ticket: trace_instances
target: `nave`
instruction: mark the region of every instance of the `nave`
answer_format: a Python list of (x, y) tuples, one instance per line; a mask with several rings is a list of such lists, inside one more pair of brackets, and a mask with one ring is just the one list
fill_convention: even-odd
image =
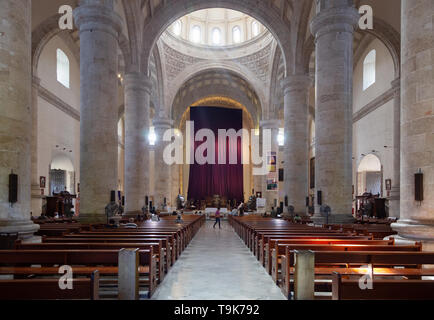
[[(272, 299), (282, 291), (284, 299), (434, 299), (434, 282), (424, 278), (434, 276), (434, 0), (278, 0), (0, 0), (0, 299), (140, 300), (145, 299), (220, 299), (220, 294), (229, 299)], [(214, 230), (205, 217), (232, 214), (223, 230)], [(373, 274), (374, 290), (360, 290), (358, 279), (366, 276), (366, 269)], [(295, 264), (296, 250), (313, 251), (302, 268)], [(75, 290), (63, 290), (59, 277), (73, 283)], [(263, 291), (270, 279), (275, 284), (264, 296)], [(297, 296), (298, 285), (307, 290)], [(63, 274), (71, 266), (74, 275)], [(296, 278), (300, 267), (305, 277)]]
[(222, 221), (222, 229), (213, 229), (213, 222), (208, 221), (200, 230), (162, 283), (157, 289), (152, 299), (161, 300), (285, 300), (284, 296), (255, 258), (236, 234), (233, 229), (226, 221)]

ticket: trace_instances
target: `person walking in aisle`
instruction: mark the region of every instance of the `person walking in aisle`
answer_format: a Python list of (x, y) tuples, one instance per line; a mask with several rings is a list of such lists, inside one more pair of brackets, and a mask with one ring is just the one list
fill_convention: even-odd
[(215, 223), (213, 227), (215, 229), (216, 224), (218, 223), (219, 225), (219, 229), (221, 229), (220, 216), (220, 208), (219, 206), (215, 214), (216, 221), (215, 222)]

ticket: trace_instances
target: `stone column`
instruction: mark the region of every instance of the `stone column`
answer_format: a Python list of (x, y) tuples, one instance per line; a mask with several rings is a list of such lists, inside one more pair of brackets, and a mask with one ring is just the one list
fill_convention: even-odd
[(308, 160), (309, 152), (308, 137), (309, 133), (308, 126), (308, 91), (312, 82), (311, 78), (307, 75), (298, 75), (285, 78), (282, 82), (282, 86), (284, 91), (284, 111), (285, 131), (284, 166), (284, 176), (285, 186), (284, 195), (288, 197), (288, 205), (294, 206), (294, 212), (302, 215), (306, 215), (307, 211), (305, 198), (308, 196)]
[(151, 81), (141, 74), (137, 73), (130, 73), (125, 75), (125, 211), (126, 215), (136, 215), (141, 213), (141, 209), (145, 204), (145, 198), (148, 191), (148, 170), (145, 170), (149, 164), (149, 146), (148, 142), (149, 128), (149, 116)]
[[(264, 120), (260, 122), (260, 127), (264, 130), (268, 129), (271, 130), (271, 152), (275, 152), (277, 157), (276, 170), (275, 175), (278, 180), (278, 170), (280, 161), (278, 157), (278, 153), (279, 149), (277, 138), (279, 132), (280, 124), (280, 120)], [(275, 207), (275, 210), (279, 205), (279, 190), (271, 191), (267, 191), (267, 179), (268, 175), (264, 175), (262, 181), (262, 194), (266, 201), (266, 209), (269, 213), (272, 207)], [(276, 207), (273, 200), (277, 199), (277, 205)], [(265, 160), (268, 161), (267, 159), (268, 155), (265, 155)], [(264, 142), (262, 140), (262, 145)], [(262, 153), (262, 147), (261, 150)]]
[(81, 89), (80, 158), (80, 220), (85, 223), (96, 223), (106, 221), (105, 206), (110, 202), (110, 191), (117, 189), (117, 173), (118, 139), (117, 129), (118, 119), (118, 39), (121, 28), (121, 18), (114, 12), (113, 1), (85, 0), (74, 12), (75, 23), (80, 33), (80, 79)]
[(171, 191), (171, 166), (167, 165), (164, 159), (163, 154), (165, 149), (169, 142), (164, 142), (163, 139), (164, 133), (168, 130), (172, 129), (173, 125), (173, 120), (166, 119), (160, 118), (156, 118), (153, 122), (157, 139), (155, 147), (155, 179), (154, 186), (155, 190), (154, 194), (155, 208), (162, 210), (164, 203), (164, 198), (166, 198), (167, 203), (171, 202), (175, 199), (170, 199)]
[(39, 178), (38, 171), (38, 95), (40, 83), (41, 81), (39, 77), (33, 76), (32, 83), (32, 129), (31, 152), (31, 211), (34, 217), (40, 216), (42, 209), (42, 198)]
[(394, 140), (393, 159), (393, 168), (392, 187), (390, 196), (389, 201), (389, 216), (400, 218), (400, 178), (401, 136), (401, 84), (400, 77), (392, 82), (392, 87), (394, 90), (394, 135), (393, 142)]
[[(31, 55), (31, 0), (1, 0), (0, 5), (0, 129), (0, 233), (18, 233), (19, 237), (26, 241), (37, 241), (38, 237), (32, 235), (40, 228), (30, 220), (31, 202), (31, 156), (32, 122), (31, 106), (32, 102)], [(9, 199), (9, 176), (12, 172), (18, 175), (18, 198), (16, 203), (10, 204)]]
[[(425, 249), (434, 250), (434, 121), (433, 111), (434, 99), (434, 27), (433, 23), (434, 7), (432, 0), (402, 0), (402, 39), (401, 44), (402, 48), (401, 87), (402, 98), (401, 111), (401, 187), (400, 216), (401, 220), (392, 226), (404, 238), (416, 240), (425, 240)], [(415, 201), (415, 189), (414, 174), (420, 171), (424, 174), (424, 193), (422, 202)]]
[[(352, 213), (352, 132), (353, 128), (352, 119), (353, 112), (352, 105), (353, 59), (353, 34), (360, 15), (354, 6), (350, 6), (348, 0), (325, 0), (318, 3), (316, 16), (311, 23), (311, 29), (316, 41), (316, 173), (316, 190), (322, 192), (323, 205), (330, 206), (333, 217), (329, 222), (340, 223), (351, 222), (353, 218)], [(315, 212), (317, 222), (324, 221), (320, 215), (320, 206), (316, 205)]]
[[(263, 197), (266, 191), (267, 190), (263, 189), (263, 181), (264, 179), (262, 175), (253, 175), (253, 187), (255, 194), (254, 192), (255, 196), (257, 192), (262, 192)], [(259, 151), (259, 155), (262, 155), (262, 149), (263, 151), (262, 144), (261, 131), (259, 127), (257, 134), (256, 132), (255, 134), (255, 138), (258, 138), (259, 144), (258, 142)], [(253, 168), (258, 168), (261, 166), (257, 166), (252, 163), (252, 175), (253, 173)], [(251, 141), (251, 149), (252, 155), (254, 151), (253, 148), (253, 141)], [(246, 194), (246, 199), (243, 200), (248, 201), (248, 197)], [(250, 159), (253, 160), (253, 154)]]

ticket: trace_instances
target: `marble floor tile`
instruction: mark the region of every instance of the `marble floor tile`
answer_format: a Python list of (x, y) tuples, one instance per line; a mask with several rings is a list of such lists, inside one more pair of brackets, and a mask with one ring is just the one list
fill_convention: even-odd
[(152, 299), (159, 300), (285, 300), (284, 296), (263, 268), (226, 221), (222, 223), (222, 229), (213, 229), (213, 222), (207, 222), (200, 230), (153, 295)]

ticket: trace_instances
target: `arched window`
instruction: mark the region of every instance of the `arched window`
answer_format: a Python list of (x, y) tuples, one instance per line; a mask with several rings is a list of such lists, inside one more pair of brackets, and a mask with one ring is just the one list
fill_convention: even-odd
[(285, 145), (284, 128), (279, 128), (279, 132), (277, 137), (277, 141), (279, 146), (283, 146)]
[(61, 49), (57, 49), (57, 81), (61, 83), (63, 85), (68, 88), (70, 87), (70, 69), (69, 60), (67, 56)]
[(201, 40), (201, 27), (196, 25), (192, 28), (190, 37), (191, 41), (195, 43), (199, 43)]
[(369, 52), (364, 61), (363, 68), (363, 88), (364, 92), (367, 89), (376, 82), (376, 50), (373, 50)]
[(235, 26), (232, 31), (233, 41), (235, 43), (240, 43), (242, 39), (241, 40), (242, 33), (241, 35), (241, 30), (239, 26)]
[(221, 43), (222, 38), (221, 31), (219, 28), (214, 28), (212, 32), (212, 44), (215, 45), (220, 45)]
[(259, 23), (256, 21), (255, 20), (252, 24), (252, 31), (253, 37), (255, 37), (259, 35), (260, 31)]
[(180, 36), (182, 32), (182, 22), (179, 20), (174, 23), (172, 28), (173, 32), (176, 36)]

